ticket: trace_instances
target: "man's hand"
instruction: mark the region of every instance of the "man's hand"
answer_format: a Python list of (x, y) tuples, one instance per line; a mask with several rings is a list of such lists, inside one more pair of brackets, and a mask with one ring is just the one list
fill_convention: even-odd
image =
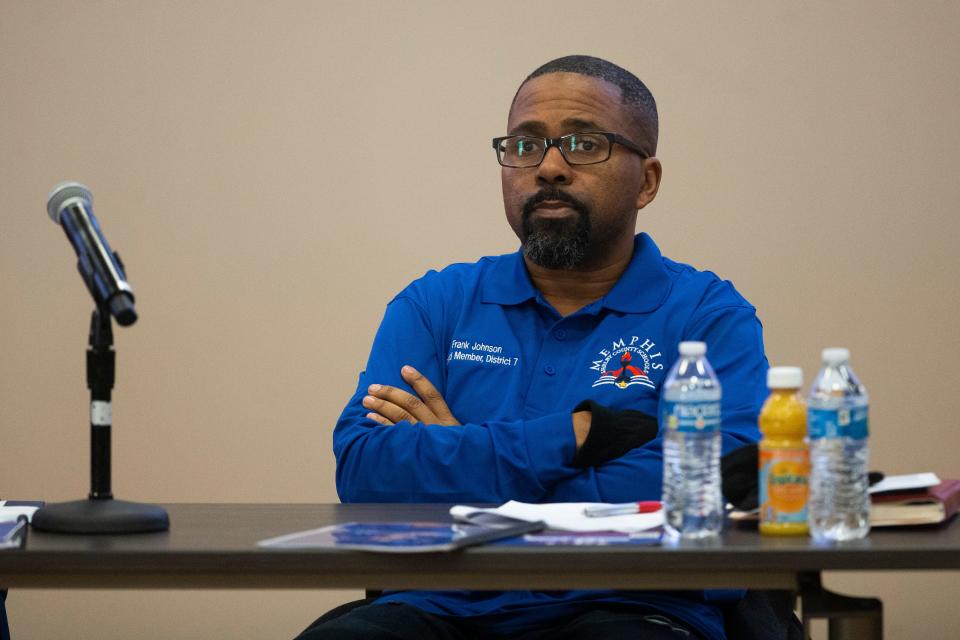
[(572, 419), (576, 445), (576, 451), (579, 452), (586, 440), (589, 434), (592, 421), (592, 413), (589, 411), (577, 411), (572, 414)]
[(363, 406), (371, 412), (365, 416), (384, 425), (392, 425), (402, 421), (417, 422), (450, 426), (460, 426), (459, 421), (455, 418), (441, 395), (430, 381), (411, 366), (407, 365), (401, 368), (401, 377), (415, 390), (416, 396), (401, 389), (385, 385), (373, 384), (368, 387), (368, 394), (362, 401)]

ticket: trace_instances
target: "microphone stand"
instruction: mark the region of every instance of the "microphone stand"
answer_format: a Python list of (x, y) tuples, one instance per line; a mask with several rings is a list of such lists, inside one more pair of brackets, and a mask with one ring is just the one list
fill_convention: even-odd
[(99, 303), (92, 314), (86, 358), (87, 385), (91, 392), (90, 419), (91, 472), (90, 491), (87, 499), (46, 505), (36, 511), (31, 522), (33, 527), (41, 531), (68, 533), (108, 533), (112, 534), (165, 531), (169, 529), (169, 518), (167, 512), (159, 506), (113, 499), (111, 488), (111, 443), (112, 411), (111, 398), (115, 377), (115, 355), (109, 307), (104, 303)]

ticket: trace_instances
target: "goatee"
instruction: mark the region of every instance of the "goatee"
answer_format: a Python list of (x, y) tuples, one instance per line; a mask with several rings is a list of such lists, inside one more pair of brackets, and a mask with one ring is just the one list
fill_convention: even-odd
[[(586, 255), (590, 240), (591, 226), (589, 208), (577, 199), (558, 189), (547, 189), (539, 192), (526, 201), (522, 213), (522, 249), (523, 255), (539, 266), (550, 269), (573, 269), (581, 263)], [(533, 213), (538, 204), (546, 201), (559, 201), (568, 204), (576, 215), (562, 219), (533, 218)]]

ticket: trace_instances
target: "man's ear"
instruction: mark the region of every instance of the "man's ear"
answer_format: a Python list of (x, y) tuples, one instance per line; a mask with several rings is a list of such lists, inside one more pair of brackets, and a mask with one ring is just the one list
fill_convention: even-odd
[(656, 157), (649, 157), (644, 160), (643, 173), (644, 171), (644, 181), (643, 186), (637, 197), (636, 206), (638, 210), (643, 208), (648, 204), (653, 201), (657, 194), (662, 177), (662, 165)]

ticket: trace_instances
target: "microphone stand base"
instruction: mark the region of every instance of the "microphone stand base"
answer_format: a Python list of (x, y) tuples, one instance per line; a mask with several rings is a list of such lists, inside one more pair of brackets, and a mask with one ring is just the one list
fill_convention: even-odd
[(35, 512), (31, 521), (31, 526), (39, 531), (62, 533), (95, 534), (115, 534), (157, 532), (169, 530), (169, 516), (163, 508), (155, 505), (110, 499), (86, 499), (45, 505)]

